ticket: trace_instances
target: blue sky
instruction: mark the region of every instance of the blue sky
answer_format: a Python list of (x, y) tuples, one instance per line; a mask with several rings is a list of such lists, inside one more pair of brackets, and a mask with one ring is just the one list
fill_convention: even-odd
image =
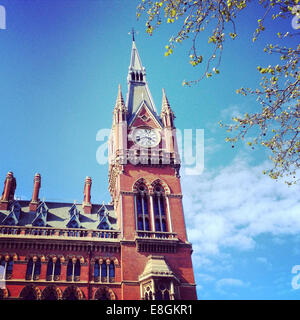
[[(101, 129), (111, 127), (112, 111), (120, 82), (125, 97), (127, 88), (126, 80), (130, 57), (131, 39), (128, 33), (133, 26), (137, 31), (136, 42), (143, 63), (146, 68), (148, 83), (157, 108), (160, 112), (162, 88), (166, 89), (167, 96), (176, 115), (176, 126), (181, 129), (204, 129), (205, 153), (205, 169), (200, 176), (188, 176), (182, 169), (182, 181), (186, 221), (189, 238), (194, 247), (193, 259), (199, 299), (298, 299), (300, 291), (292, 288), (292, 267), (300, 263), (300, 222), (299, 185), (289, 188), (282, 183), (273, 181), (262, 175), (262, 170), (268, 167), (267, 155), (264, 150), (249, 151), (242, 143), (234, 149), (224, 142), (227, 133), (217, 125), (219, 120), (228, 121), (235, 114), (258, 110), (258, 106), (254, 98), (245, 98), (236, 94), (235, 90), (243, 86), (256, 87), (259, 76), (255, 67), (276, 62), (276, 58), (263, 54), (263, 46), (272, 40), (272, 31), (292, 31), (289, 20), (279, 23), (274, 27), (267, 23), (266, 34), (253, 45), (251, 38), (261, 12), (252, 4), (249, 14), (243, 13), (237, 26), (239, 37), (225, 44), (220, 76), (202, 81), (197, 87), (182, 87), (182, 81), (198, 78), (200, 70), (188, 64), (188, 44), (179, 45), (172, 56), (164, 57), (164, 48), (173, 32), (173, 26), (164, 26), (150, 38), (144, 31), (144, 21), (136, 22), (135, 9), (139, 1), (100, 0), (0, 0), (0, 5), (5, 5), (7, 17), (7, 29), (0, 31), (0, 124), (1, 134), (0, 165), (0, 180), (4, 181), (7, 171), (12, 170), (17, 180), (16, 196), (29, 200), (32, 194), (33, 176), (38, 171), (42, 176), (42, 187), (40, 196), (50, 201), (82, 201), (84, 178), (88, 175), (92, 177), (92, 202), (98, 203), (111, 201), (108, 189), (108, 165), (98, 165), (95, 153), (102, 142), (96, 141), (96, 134)], [(200, 45), (204, 53), (208, 52), (209, 46), (205, 34)]]

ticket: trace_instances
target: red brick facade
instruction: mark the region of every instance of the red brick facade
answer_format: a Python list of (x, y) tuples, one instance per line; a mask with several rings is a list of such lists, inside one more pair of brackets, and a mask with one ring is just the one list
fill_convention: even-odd
[[(2, 287), (0, 297), (6, 299), (69, 299), (152, 300), (197, 299), (195, 282), (191, 258), (192, 247), (187, 238), (182, 202), (182, 194), (179, 175), (180, 161), (177, 150), (174, 121), (174, 116), (164, 91), (161, 116), (156, 113), (147, 84), (145, 70), (142, 66), (134, 42), (128, 79), (129, 90), (126, 105), (123, 99), (120, 87), (114, 112), (112, 129), (109, 141), (109, 188), (113, 202), (109, 205), (91, 204), (91, 189), (92, 181), (90, 177), (85, 178), (84, 197), (82, 205), (59, 203), (41, 202), (38, 197), (41, 184), (41, 176), (37, 174), (34, 180), (33, 195), (31, 201), (17, 201), (13, 199), (17, 181), (10, 171), (6, 177), (3, 194), (0, 201), (0, 283)], [(149, 143), (149, 147), (141, 146), (141, 143)], [(137, 129), (141, 129), (139, 134), (135, 133)], [(145, 90), (141, 95), (138, 90)]]

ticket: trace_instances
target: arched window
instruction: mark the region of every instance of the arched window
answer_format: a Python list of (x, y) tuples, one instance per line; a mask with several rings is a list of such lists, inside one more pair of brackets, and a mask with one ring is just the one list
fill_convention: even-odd
[(143, 81), (143, 75), (144, 74), (140, 73), (140, 81)]
[(107, 268), (106, 263), (104, 260), (101, 265), (101, 282), (107, 282)]
[(39, 257), (35, 263), (34, 262), (34, 267), (33, 278), (34, 280), (38, 280), (40, 276), (41, 270), (41, 261)]
[(60, 259), (57, 259), (56, 263), (55, 261), (54, 272), (54, 281), (56, 281), (60, 280), (61, 268), (61, 264)]
[(13, 261), (12, 257), (6, 256), (7, 257), (2, 257), (0, 263), (0, 281), (2, 280), (9, 279), (11, 278), (13, 270)]
[(47, 272), (46, 277), (47, 281), (58, 281), (60, 278), (61, 268), (60, 259), (57, 259), (55, 256), (54, 258), (50, 258), (47, 267)]
[(47, 281), (51, 281), (53, 278), (53, 263), (52, 258), (50, 258), (47, 265), (46, 279)]
[(103, 283), (114, 282), (115, 280), (115, 266), (113, 261), (107, 261), (100, 259), (100, 263), (98, 260), (95, 262), (94, 269), (94, 280), (95, 282), (99, 282), (99, 281)]
[(109, 282), (114, 282), (115, 278), (115, 268), (114, 263), (112, 260), (109, 265)]
[(131, 74), (131, 78), (134, 82), (135, 80), (135, 73), (133, 71)]
[(79, 281), (80, 279), (80, 260), (75, 258), (71, 258), (73, 259), (69, 259), (67, 267), (67, 281)]
[(140, 73), (136, 72), (136, 80), (139, 81), (139, 74)]
[(31, 280), (32, 278), (33, 263), (33, 259), (31, 258), (30, 258), (27, 264), (26, 275), (26, 280)]
[(170, 297), (170, 283), (165, 282), (167, 283), (159, 283), (157, 286), (155, 294), (155, 300), (171, 300)]
[(72, 281), (73, 269), (73, 264), (72, 259), (69, 259), (67, 266), (67, 281)]
[(146, 290), (145, 294), (144, 295), (144, 300), (153, 300), (152, 290), (151, 290), (150, 286), (147, 286), (145, 290)]
[(74, 273), (75, 279), (73, 280), (78, 281), (79, 281), (80, 277), (80, 270), (81, 268), (80, 261), (78, 258), (75, 264)]
[(155, 231), (161, 231), (166, 232), (168, 231), (167, 224), (166, 216), (165, 199), (164, 189), (159, 185), (156, 185), (154, 188), (153, 204), (154, 208), (155, 224)]
[(26, 280), (38, 280), (40, 276), (41, 268), (41, 262), (40, 258), (34, 257), (32, 258), (30, 258), (27, 264), (26, 276)]
[(100, 280), (100, 268), (99, 261), (97, 260), (94, 265), (94, 280), (95, 282), (99, 282)]
[(138, 192), (135, 197), (136, 209), (137, 226), (138, 230), (149, 231), (150, 231), (149, 216), (149, 208), (147, 190), (145, 185), (144, 184), (140, 184), (137, 188)]

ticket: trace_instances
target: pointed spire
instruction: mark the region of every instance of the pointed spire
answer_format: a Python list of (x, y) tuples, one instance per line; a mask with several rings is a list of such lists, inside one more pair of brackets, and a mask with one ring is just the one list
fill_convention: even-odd
[(141, 72), (145, 73), (145, 69), (142, 64), (141, 59), (138, 52), (134, 39), (135, 38), (133, 38), (131, 54), (131, 57), (129, 69), (129, 73), (132, 71), (137, 72)]
[(161, 116), (163, 123), (165, 127), (173, 127), (174, 124), (173, 121), (175, 117), (174, 113), (171, 108), (170, 104), (167, 98), (164, 87), (162, 90), (163, 94), (162, 101)]
[(121, 90), (121, 86), (119, 83), (118, 89), (118, 93), (115, 105), (115, 108), (113, 108), (117, 111), (126, 111), (126, 107), (124, 101)]
[(166, 109), (169, 109), (170, 107), (169, 101), (168, 100), (166, 96), (165, 90), (163, 87), (162, 92), (163, 92), (162, 103), (162, 111)]
[(128, 91), (126, 101), (126, 105), (128, 112), (127, 116), (129, 121), (133, 119), (135, 114), (141, 105), (144, 101), (150, 110), (157, 114), (156, 108), (149, 89), (147, 82), (146, 76), (146, 72), (141, 60), (134, 40), (133, 39), (132, 45), (131, 56), (128, 74), (127, 80), (128, 86)]
[(170, 106), (170, 104), (167, 98), (164, 87), (162, 90), (163, 94), (162, 99), (162, 104), (161, 115), (162, 115), (167, 112), (174, 115), (172, 110)]

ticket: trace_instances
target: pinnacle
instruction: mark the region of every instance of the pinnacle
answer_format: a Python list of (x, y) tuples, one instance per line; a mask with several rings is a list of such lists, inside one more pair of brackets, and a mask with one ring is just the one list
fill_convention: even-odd
[(125, 105), (121, 90), (121, 86), (119, 83), (118, 89), (118, 93), (115, 106), (115, 109), (124, 110), (125, 110)]
[(166, 96), (165, 90), (163, 87), (162, 92), (163, 92), (162, 103), (162, 108), (166, 107), (170, 107), (169, 101), (168, 100)]
[(163, 94), (162, 101), (162, 107), (161, 112), (164, 113), (164, 112), (168, 111), (172, 113), (172, 111), (168, 100), (165, 92), (165, 91), (164, 87), (162, 90)]

